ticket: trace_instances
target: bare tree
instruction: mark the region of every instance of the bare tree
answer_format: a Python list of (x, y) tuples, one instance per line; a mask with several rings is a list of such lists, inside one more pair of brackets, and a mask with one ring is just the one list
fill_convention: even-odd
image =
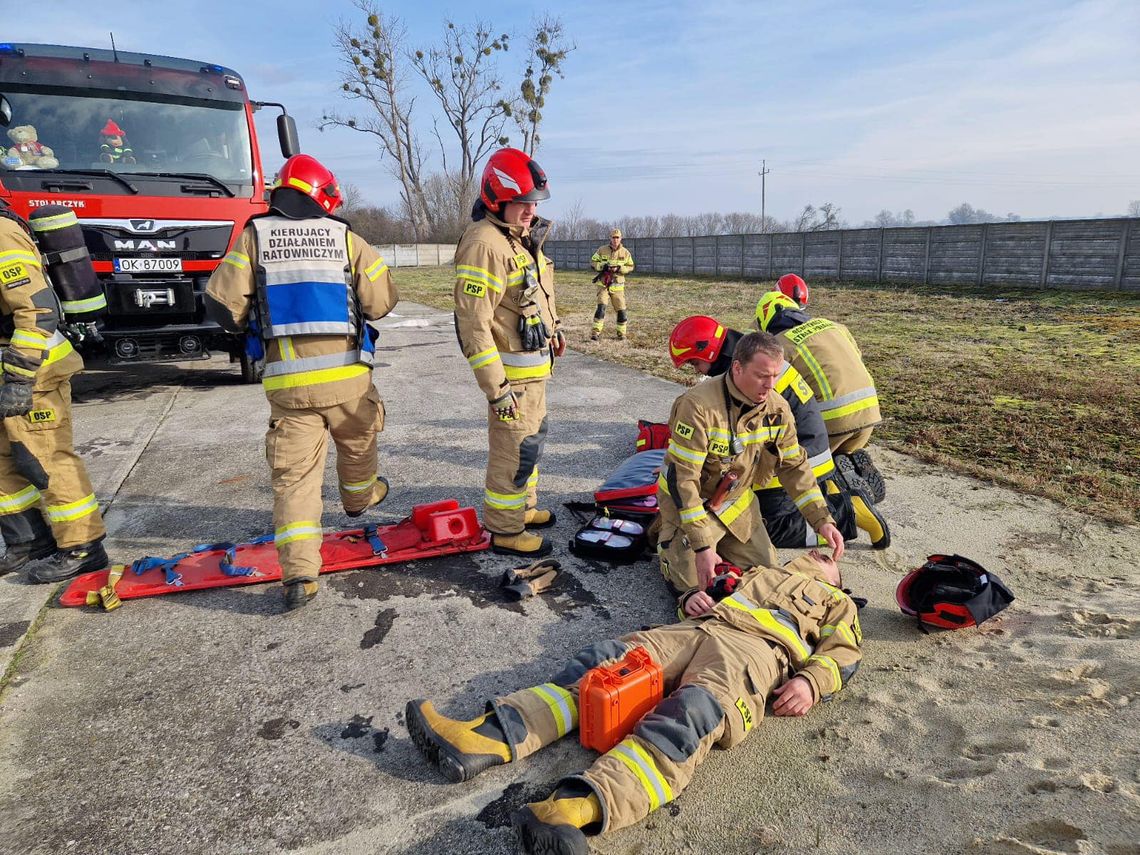
[(495, 53), (509, 49), (509, 35), (491, 36), (489, 25), (478, 21), (472, 26), (459, 26), (450, 20), (445, 20), (442, 45), (416, 51), (412, 57), (413, 67), (428, 84), (439, 103), (446, 121), (453, 131), (459, 147), (458, 163), (449, 168), (447, 154), (448, 148), (441, 135), (438, 122), (433, 122), (434, 132), (440, 148), (444, 173), (455, 173), (455, 186), (466, 194), (456, 202), (462, 209), (469, 209), (473, 198), (471, 190), (476, 186), (475, 172), (477, 165), (494, 147), (508, 143), (502, 132), (507, 121), (507, 105), (500, 95), (502, 84), (492, 58)]
[(792, 230), (798, 232), (808, 231), (813, 230), (813, 225), (817, 219), (817, 212), (815, 208), (812, 204), (808, 203), (797, 216), (793, 222)]
[(580, 233), (580, 226), (585, 217), (583, 209), (582, 199), (579, 197), (570, 205), (562, 215), (555, 220), (554, 227), (558, 239), (569, 240), (583, 239)]
[(342, 60), (342, 90), (345, 98), (368, 109), (370, 114), (363, 117), (332, 112), (324, 114), (318, 128), (341, 127), (374, 136), (380, 144), (382, 161), (387, 155), (391, 174), (399, 181), (401, 188), (401, 205), (407, 213), (415, 239), (425, 236), (431, 231), (431, 211), (424, 206), (422, 188), (424, 160), (420, 144), (411, 124), (415, 98), (406, 96), (406, 74), (402, 72), (403, 47), (407, 32), (399, 18), (382, 15), (372, 0), (356, 0), (355, 5), (363, 13), (366, 26), (356, 29), (346, 22), (338, 25), (335, 32), (335, 41)]
[(532, 32), (528, 45), (528, 57), (520, 88), (519, 97), (515, 102), (506, 104), (507, 113), (513, 116), (522, 134), (522, 149), (533, 156), (541, 141), (540, 128), (543, 117), (542, 111), (556, 75), (563, 80), (562, 66), (569, 53), (576, 49), (576, 45), (567, 41), (561, 20), (548, 14), (532, 23)]
[(1140, 200), (1134, 200), (1129, 203), (1127, 216), (1132, 217), (1140, 217)]

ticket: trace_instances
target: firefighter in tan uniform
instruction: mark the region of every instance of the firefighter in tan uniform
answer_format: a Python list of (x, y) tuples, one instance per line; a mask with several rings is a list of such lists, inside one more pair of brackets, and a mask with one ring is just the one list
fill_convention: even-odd
[(488, 459), (485, 482), (483, 524), (493, 535), (492, 548), (499, 553), (533, 556), (548, 555), (552, 548), (546, 539), (526, 529), (548, 527), (556, 521), (552, 512), (537, 507), (538, 468), (547, 432), (546, 385), (556, 355), (561, 356), (565, 346), (555, 304), (552, 263), (541, 252), (550, 223), (535, 216), (536, 203), (550, 197), (546, 178), (540, 167), (522, 151), (507, 148), (490, 156), (481, 179), (480, 196), (473, 211), (473, 222), (465, 231), (456, 250), (455, 322), (461, 348), (488, 403)]
[(0, 575), (25, 568), (31, 582), (55, 582), (109, 566), (102, 541), (107, 534), (85, 466), (73, 448), (70, 378), (83, 369), (82, 359), (59, 329), (62, 320), (59, 300), (44, 276), (41, 256), (25, 224), (0, 201), (0, 338), (3, 384), (0, 388), (0, 414), (3, 418), (3, 430), (0, 434), (0, 530), (8, 550), (0, 560)]
[(548, 855), (587, 855), (586, 834), (599, 834), (629, 826), (678, 797), (712, 747), (733, 748), (763, 721), (767, 699), (774, 694), (773, 714), (800, 717), (818, 702), (829, 700), (852, 679), (860, 663), (862, 635), (855, 603), (842, 589), (838, 566), (827, 556), (814, 549), (780, 569), (759, 567), (745, 573), (730, 594), (716, 602), (712, 592), (694, 588), (681, 600), (688, 619), (676, 625), (653, 628), (585, 647), (546, 683), (490, 701), (485, 714), (467, 722), (442, 717), (428, 700), (408, 703), (405, 719), (414, 743), (452, 783), (469, 780), (487, 768), (520, 760), (578, 728), (578, 685), (588, 669), (617, 662), (636, 646), (644, 647), (663, 671), (665, 698), (636, 724), (632, 732), (583, 773), (564, 778), (547, 800), (527, 805), (511, 817), (524, 852)]
[(613, 278), (608, 284), (603, 280), (595, 279), (598, 283), (597, 295), (597, 304), (592, 327), (591, 340), (599, 340), (604, 329), (606, 310), (611, 301), (617, 317), (616, 330), (619, 339), (626, 339), (628, 327), (628, 318), (625, 291), (625, 275), (633, 271), (634, 263), (631, 253), (622, 244), (622, 232), (616, 228), (612, 231), (609, 243), (599, 248), (590, 259), (593, 269), (603, 276), (610, 270)]
[(389, 483), (377, 474), (377, 435), (384, 427), (384, 406), (372, 381), (375, 330), (364, 322), (387, 316), (399, 298), (385, 261), (343, 221), (331, 216), (343, 200), (334, 175), (309, 155), (296, 155), (285, 162), (272, 189), (270, 214), (252, 219), (210, 280), (206, 295), (211, 316), (230, 331), (247, 330), (264, 349), (265, 368), (262, 381), (271, 409), (265, 447), (273, 484), (275, 542), (281, 566), (287, 610), (302, 607), (317, 594), (322, 542), (322, 486), (329, 434), (336, 445), (340, 499), (347, 515), (354, 518), (386, 498)]
[(786, 357), (806, 381), (819, 402), (833, 455), (850, 455), (858, 475), (877, 485), (873, 497), (875, 501), (882, 501), (884, 489), (882, 479), (865, 450), (874, 429), (882, 420), (877, 392), (873, 378), (863, 362), (861, 352), (853, 336), (844, 325), (822, 318), (812, 318), (794, 301), (777, 290), (763, 294), (756, 306), (757, 327), (778, 336), (784, 349)]
[(658, 487), (661, 527), (658, 546), (662, 575), (677, 592), (707, 583), (722, 560), (740, 567), (775, 566), (778, 560), (762, 519), (753, 486), (777, 478), (809, 525), (827, 542), (838, 558), (843, 554), (843, 538), (832, 519), (806, 454), (798, 442), (794, 417), (786, 401), (774, 390), (784, 362), (778, 341), (766, 333), (753, 333), (743, 337), (735, 349), (731, 366), (726, 374), (690, 389), (675, 401), (669, 420), (671, 437)]

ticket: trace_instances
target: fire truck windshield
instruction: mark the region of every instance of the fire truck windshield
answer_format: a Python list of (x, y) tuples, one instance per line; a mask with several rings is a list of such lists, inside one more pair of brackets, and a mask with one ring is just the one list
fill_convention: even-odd
[(176, 174), (200, 174), (228, 185), (252, 185), (253, 179), (250, 135), (242, 102), (232, 101), (205, 102), (199, 99), (147, 98), (134, 94), (126, 98), (93, 97), (84, 91), (20, 92), (8, 87), (5, 94), (11, 106), (12, 118), (7, 130), (31, 125), (35, 130), (36, 142), (21, 147), (13, 137), (0, 157), (0, 181), (8, 171), (48, 169), (56, 173), (100, 169), (140, 176), (165, 174), (172, 181)]

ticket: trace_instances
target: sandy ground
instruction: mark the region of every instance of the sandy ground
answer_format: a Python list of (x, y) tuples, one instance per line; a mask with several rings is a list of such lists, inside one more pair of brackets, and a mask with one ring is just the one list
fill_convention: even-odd
[[(425, 695), (454, 715), (478, 712), (482, 698), (542, 681), (582, 644), (669, 619), (669, 605), (653, 563), (616, 568), (575, 560), (562, 551), (567, 571), (548, 595), (520, 605), (505, 603), (495, 585), (508, 559), (487, 555), (328, 576), (322, 596), (301, 614), (281, 616), (278, 590), (264, 586), (132, 601), (111, 615), (48, 606), (33, 634), (23, 640), (18, 606), (39, 608), (47, 594), (8, 576), (0, 580), (0, 645), (20, 655), (0, 706), (0, 851), (16, 853), (504, 853), (514, 850), (506, 815), (593, 756), (570, 740), (462, 786), (448, 786), (421, 762), (402, 723), (403, 704)], [(838, 699), (797, 720), (768, 718), (739, 748), (713, 753), (678, 800), (640, 824), (592, 842), (601, 853), (1140, 853), (1140, 596), (1136, 566), (1140, 529), (1112, 527), (1038, 499), (939, 471), (900, 454), (874, 450), (887, 482), (893, 545), (880, 553), (857, 541), (844, 561), (847, 583), (871, 602), (862, 614), (865, 658), (857, 677)], [(258, 535), (269, 527), (269, 489), (261, 450), (265, 405), (259, 389), (238, 385), (223, 361), (135, 376), (94, 374), (78, 386), (77, 423), (112, 533), (109, 546), (121, 558), (173, 553), (197, 542)], [(397, 488), (383, 518), (397, 520), (414, 503), (452, 496), (475, 503), (482, 487), (482, 410), (444, 312), (404, 304), (386, 324), (377, 379), (389, 408), (384, 462)], [(552, 429), (544, 471), (545, 493), (557, 502), (582, 497), (628, 452), (636, 417), (664, 419), (678, 386), (575, 354), (563, 363), (551, 388)], [(934, 551), (964, 553), (1000, 575), (1018, 596), (1014, 606), (978, 630), (924, 635), (894, 605), (893, 590), (901, 575)], [(326, 485), (326, 526), (342, 525), (331, 473)], [(567, 514), (553, 534), (563, 544), (574, 528)]]

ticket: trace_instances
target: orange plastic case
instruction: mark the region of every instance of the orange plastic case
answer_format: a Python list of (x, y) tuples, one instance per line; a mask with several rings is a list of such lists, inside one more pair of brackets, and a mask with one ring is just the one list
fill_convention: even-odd
[(580, 742), (582, 746), (605, 753), (631, 732), (641, 717), (653, 709), (663, 698), (664, 683), (662, 669), (643, 647), (636, 647), (629, 652), (623, 660), (608, 666), (599, 666), (587, 672), (579, 683)]

